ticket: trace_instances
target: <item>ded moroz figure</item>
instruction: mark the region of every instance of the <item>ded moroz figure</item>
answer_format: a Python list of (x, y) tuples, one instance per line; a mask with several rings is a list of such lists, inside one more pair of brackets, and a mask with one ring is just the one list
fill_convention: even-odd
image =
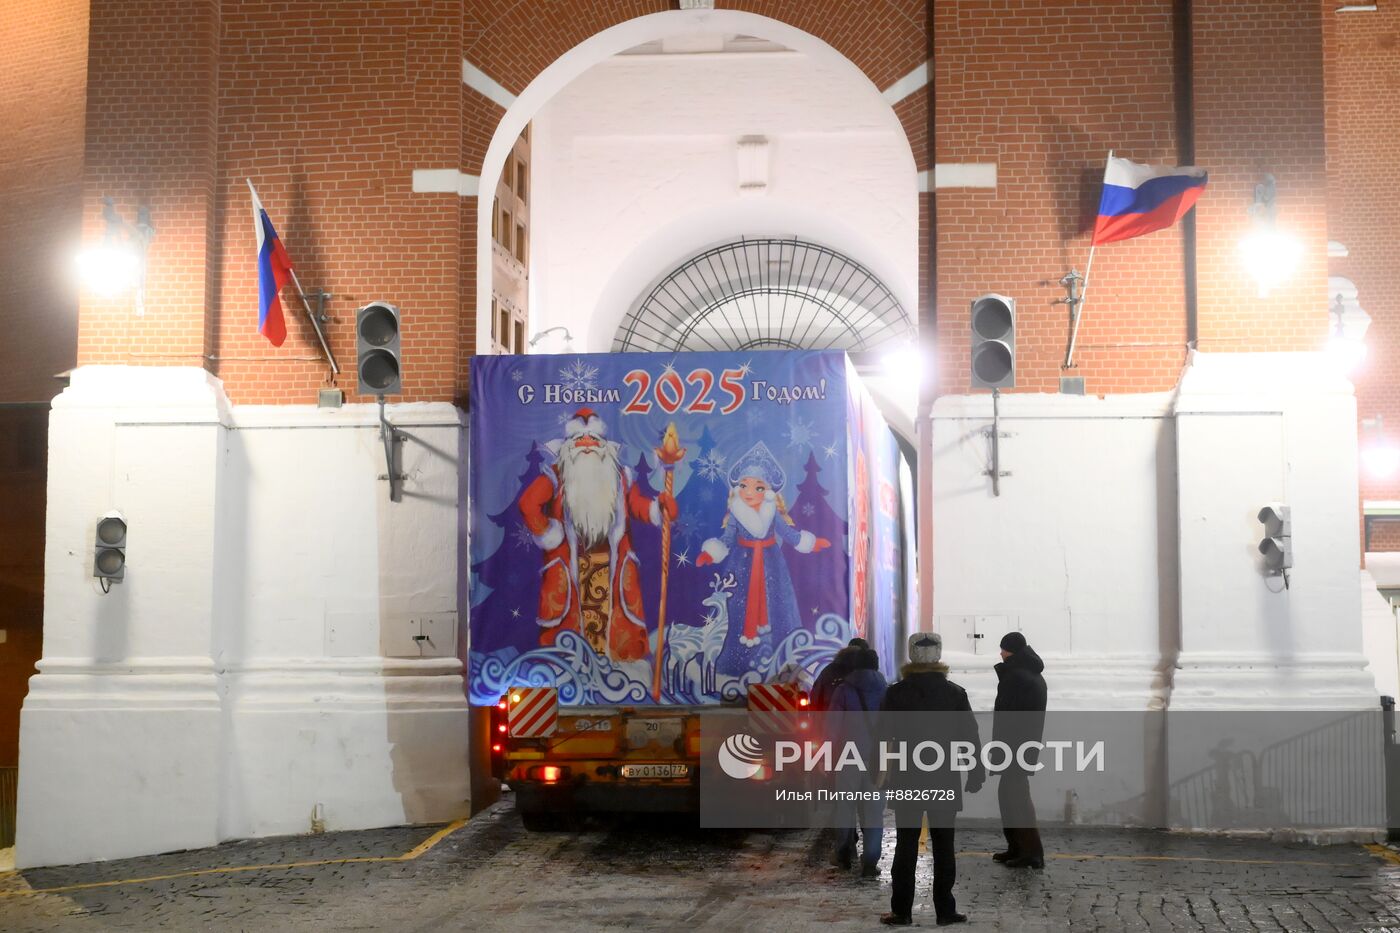
[(631, 549), (631, 522), (647, 522), (658, 526), (678, 513), (675, 501), (667, 492), (650, 499), (636, 486), (631, 469), (620, 463), (620, 444), (606, 439), (606, 425), (593, 410), (581, 407), (565, 425), (565, 439), (549, 443), (559, 461), (532, 482), (520, 496), (519, 507), (526, 527), (543, 553), (538, 615), (541, 645), (552, 645), (561, 630), (581, 633), (598, 655), (622, 662), (643, 659), (649, 651), (648, 632), (644, 617), (638, 555)]

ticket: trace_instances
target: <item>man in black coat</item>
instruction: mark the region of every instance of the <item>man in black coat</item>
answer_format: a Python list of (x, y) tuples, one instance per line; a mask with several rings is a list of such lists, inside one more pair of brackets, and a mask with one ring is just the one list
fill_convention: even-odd
[(815, 712), (828, 710), (830, 706), (831, 694), (837, 684), (854, 669), (855, 661), (863, 650), (869, 650), (869, 644), (865, 639), (857, 637), (851, 639), (847, 646), (838, 651), (831, 662), (820, 671), (814, 681), (810, 693), (810, 709)]
[[(947, 755), (943, 767), (932, 773), (893, 768), (886, 772), (885, 788), (894, 794), (891, 804), (896, 816), (896, 847), (892, 867), (891, 911), (880, 919), (886, 925), (909, 925), (912, 921), (917, 853), (923, 818), (928, 817), (930, 849), (934, 860), (933, 899), (938, 926), (965, 922), (967, 918), (957, 912), (953, 889), (956, 878), (954, 822), (962, 807), (962, 772), (950, 769), (951, 754)], [(954, 742), (969, 742), (975, 751), (975, 766), (966, 772), (965, 793), (975, 793), (985, 781), (977, 726), (965, 689), (947, 679), (948, 667), (941, 662), (942, 638), (937, 633), (916, 633), (909, 638), (909, 663), (901, 670), (901, 679), (887, 689), (881, 707), (880, 736), (887, 749), (902, 743), (905, 750), (929, 741), (951, 752)]]
[[(1020, 632), (1009, 632), (1000, 642), (1002, 662), (995, 665), (998, 687), (994, 708), (993, 740), (1005, 742), (1015, 753), (1024, 743), (1042, 741), (1048, 688), (1042, 675), (1045, 665)], [(1044, 854), (1029, 786), (1030, 772), (1021, 766), (1013, 754), (1012, 762), (999, 778), (998, 799), (1008, 850), (993, 855), (994, 860), (1014, 868), (1044, 869)], [(1035, 765), (1039, 756), (1032, 750), (1025, 755), (1027, 763)]]

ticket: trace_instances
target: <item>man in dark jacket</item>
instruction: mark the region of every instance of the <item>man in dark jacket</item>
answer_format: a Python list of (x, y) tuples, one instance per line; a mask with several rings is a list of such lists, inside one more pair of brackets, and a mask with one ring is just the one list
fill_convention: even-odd
[[(1045, 665), (1020, 632), (1009, 632), (1000, 642), (1002, 662), (995, 665), (998, 687), (994, 708), (993, 740), (1005, 742), (1015, 752), (1025, 743), (1042, 741), (1048, 689), (1042, 674)], [(999, 776), (998, 799), (1008, 849), (1004, 852), (993, 854), (993, 858), (1009, 867), (1044, 869), (1044, 855), (1029, 786), (1030, 772), (1021, 766), (1013, 755), (1011, 765)], [(1035, 765), (1039, 757), (1032, 752), (1025, 755), (1028, 764)]]
[(850, 640), (847, 646), (838, 651), (831, 662), (820, 671), (813, 683), (810, 694), (810, 707), (812, 711), (827, 711), (830, 707), (831, 693), (835, 685), (848, 673), (853, 669), (853, 664), (860, 651), (870, 649), (865, 639), (857, 637)]
[[(876, 744), (879, 712), (888, 685), (879, 668), (879, 655), (874, 649), (848, 649), (855, 652), (853, 667), (835, 686), (831, 693), (829, 712), (840, 715), (830, 717), (837, 733), (831, 737), (842, 748), (848, 742), (854, 742), (865, 762), (877, 761)], [(884, 807), (882, 800), (862, 800), (844, 809), (845, 823), (837, 831), (836, 862), (843, 869), (850, 869), (855, 855), (857, 828), (863, 838), (861, 861), (863, 877), (872, 878), (879, 876), (878, 863), (882, 848)], [(875, 791), (872, 771), (842, 770), (838, 789), (864, 795)]]
[[(931, 773), (911, 769), (892, 769), (886, 773), (886, 790), (892, 792), (897, 829), (892, 874), (891, 911), (880, 919), (886, 925), (909, 925), (912, 921), (917, 853), (924, 815), (928, 815), (929, 843), (934, 862), (933, 896), (937, 925), (961, 924), (968, 918), (957, 912), (953, 889), (956, 878), (954, 822), (962, 807), (962, 773), (950, 769), (951, 755), (945, 756), (943, 767)], [(947, 679), (948, 667), (941, 662), (942, 638), (937, 633), (916, 633), (909, 638), (909, 663), (901, 670), (901, 679), (887, 689), (881, 711), (880, 735), (887, 751), (901, 743), (907, 749), (928, 741), (950, 752), (955, 742), (969, 742), (980, 753), (978, 730), (965, 689)], [(986, 778), (978, 753), (973, 768), (966, 772), (966, 793), (976, 793)]]

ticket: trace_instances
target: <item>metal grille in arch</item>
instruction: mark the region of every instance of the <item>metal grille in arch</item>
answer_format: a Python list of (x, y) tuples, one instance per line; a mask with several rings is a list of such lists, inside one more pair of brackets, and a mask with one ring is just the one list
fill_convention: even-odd
[(614, 340), (614, 351), (740, 350), (753, 349), (842, 349), (862, 352), (900, 343), (913, 336), (913, 322), (890, 290), (865, 267), (828, 247), (796, 239), (743, 239), (709, 249), (693, 257), (665, 276), (625, 317)]

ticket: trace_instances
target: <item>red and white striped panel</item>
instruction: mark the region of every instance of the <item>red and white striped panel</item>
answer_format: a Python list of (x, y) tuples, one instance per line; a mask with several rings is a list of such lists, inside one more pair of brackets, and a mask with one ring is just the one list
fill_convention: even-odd
[(551, 736), (556, 730), (558, 718), (558, 705), (557, 690), (547, 687), (522, 687), (510, 689), (507, 716), (509, 736), (517, 738)]
[(790, 733), (799, 729), (800, 689), (794, 685), (784, 684), (755, 684), (748, 687), (748, 714), (751, 728), (756, 731), (774, 733)]

